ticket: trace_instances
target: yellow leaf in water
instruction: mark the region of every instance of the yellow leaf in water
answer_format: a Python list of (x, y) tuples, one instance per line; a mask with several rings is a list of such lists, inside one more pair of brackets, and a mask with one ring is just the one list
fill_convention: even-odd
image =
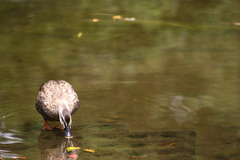
[(234, 25), (239, 26), (240, 26), (240, 22), (235, 22)]
[(67, 150), (67, 152), (71, 152), (73, 150), (80, 149), (80, 147), (68, 147)]
[(19, 156), (14, 159), (16, 159), (20, 160), (23, 159), (27, 159), (27, 157), (23, 157)]
[(128, 159), (137, 159), (137, 157), (135, 156), (133, 156)]
[(79, 32), (77, 36), (79, 39), (82, 35), (82, 32)]
[(92, 19), (92, 22), (99, 22), (99, 19)]
[(115, 15), (114, 17), (113, 15), (113, 20), (121, 20), (122, 18), (122, 16), (120, 15)]
[(104, 119), (103, 120), (103, 121), (109, 123), (114, 122), (114, 120), (112, 119), (106, 118)]
[(170, 143), (166, 146), (170, 147), (174, 146), (178, 143), (174, 142), (171, 142), (173, 143)]
[(95, 153), (95, 150), (93, 149), (84, 149), (85, 152)]

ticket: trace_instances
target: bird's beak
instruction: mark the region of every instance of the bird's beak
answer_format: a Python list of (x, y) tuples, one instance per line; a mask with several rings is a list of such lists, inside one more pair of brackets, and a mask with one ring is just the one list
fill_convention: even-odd
[(72, 138), (74, 136), (71, 135), (70, 126), (66, 126), (68, 127), (64, 128), (65, 138)]

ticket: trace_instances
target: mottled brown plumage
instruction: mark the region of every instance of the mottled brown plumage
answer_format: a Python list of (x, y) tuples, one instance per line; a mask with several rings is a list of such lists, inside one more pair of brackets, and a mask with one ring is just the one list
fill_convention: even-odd
[[(60, 119), (59, 115), (64, 116), (64, 110), (67, 109), (72, 114), (78, 109), (79, 105), (79, 100), (77, 94), (69, 83), (63, 80), (59, 80), (55, 81), (56, 80), (50, 80), (42, 85), (39, 90), (36, 101), (35, 105), (38, 112), (41, 114), (45, 121), (59, 121)], [(71, 126), (71, 121), (69, 125)], [(59, 112), (63, 112), (63, 113), (59, 113)], [(71, 119), (71, 114), (70, 117)]]

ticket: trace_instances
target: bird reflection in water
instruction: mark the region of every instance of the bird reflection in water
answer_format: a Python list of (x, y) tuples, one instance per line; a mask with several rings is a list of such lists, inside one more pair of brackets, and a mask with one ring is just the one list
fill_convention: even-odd
[[(66, 139), (66, 140), (62, 142), (61, 147), (61, 154), (63, 158), (61, 159), (77, 159), (80, 151), (80, 147), (78, 147), (74, 146), (73, 141), (70, 139)], [(76, 148), (74, 149), (70, 149), (69, 151), (69, 148)]]
[[(80, 145), (81, 147), (80, 139), (79, 137), (75, 137), (70, 139), (62, 138), (62, 132), (58, 132), (56, 129), (56, 131), (46, 132), (41, 132), (41, 133), (38, 138), (38, 142), (39, 148), (41, 151), (41, 155), (42, 159), (47, 160), (72, 160), (77, 159), (80, 152)], [(70, 150), (69, 150), (68, 148), (70, 147), (75, 148)]]
[(184, 104), (184, 97), (180, 95), (177, 95), (172, 97), (171, 105), (169, 106), (170, 110), (174, 113), (174, 117), (177, 122), (181, 124), (187, 120), (187, 119), (190, 115), (195, 116), (196, 116), (196, 112), (192, 110), (192, 109), (185, 105)]

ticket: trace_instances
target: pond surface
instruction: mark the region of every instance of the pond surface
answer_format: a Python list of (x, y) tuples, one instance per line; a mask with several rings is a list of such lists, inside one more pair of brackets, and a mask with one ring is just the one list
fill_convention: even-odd
[[(194, 0), (166, 1), (156, 1), (152, 0), (140, 1), (128, 0), (124, 1), (106, 0), (102, 1), (70, 0), (61, 1), (57, 0), (1, 0), (0, 7), (1, 32), (0, 37), (0, 80), (0, 158), (5, 159), (71, 159), (102, 159), (106, 160), (119, 159), (152, 159), (177, 160), (182, 159), (191, 160), (240, 159), (240, 30), (240, 14), (239, 10), (240, 2), (236, 0), (223, 1), (210, 0), (198, 1)], [(72, 133), (74, 137), (71, 141), (64, 140), (63, 130), (41, 131), (43, 120), (40, 114), (35, 110), (35, 101), (40, 85), (51, 79), (63, 79), (72, 84), (79, 96), (81, 105), (79, 109), (73, 116)], [(65, 151), (68, 146), (81, 147), (68, 153)], [(83, 149), (95, 149), (95, 153), (87, 152)]]

